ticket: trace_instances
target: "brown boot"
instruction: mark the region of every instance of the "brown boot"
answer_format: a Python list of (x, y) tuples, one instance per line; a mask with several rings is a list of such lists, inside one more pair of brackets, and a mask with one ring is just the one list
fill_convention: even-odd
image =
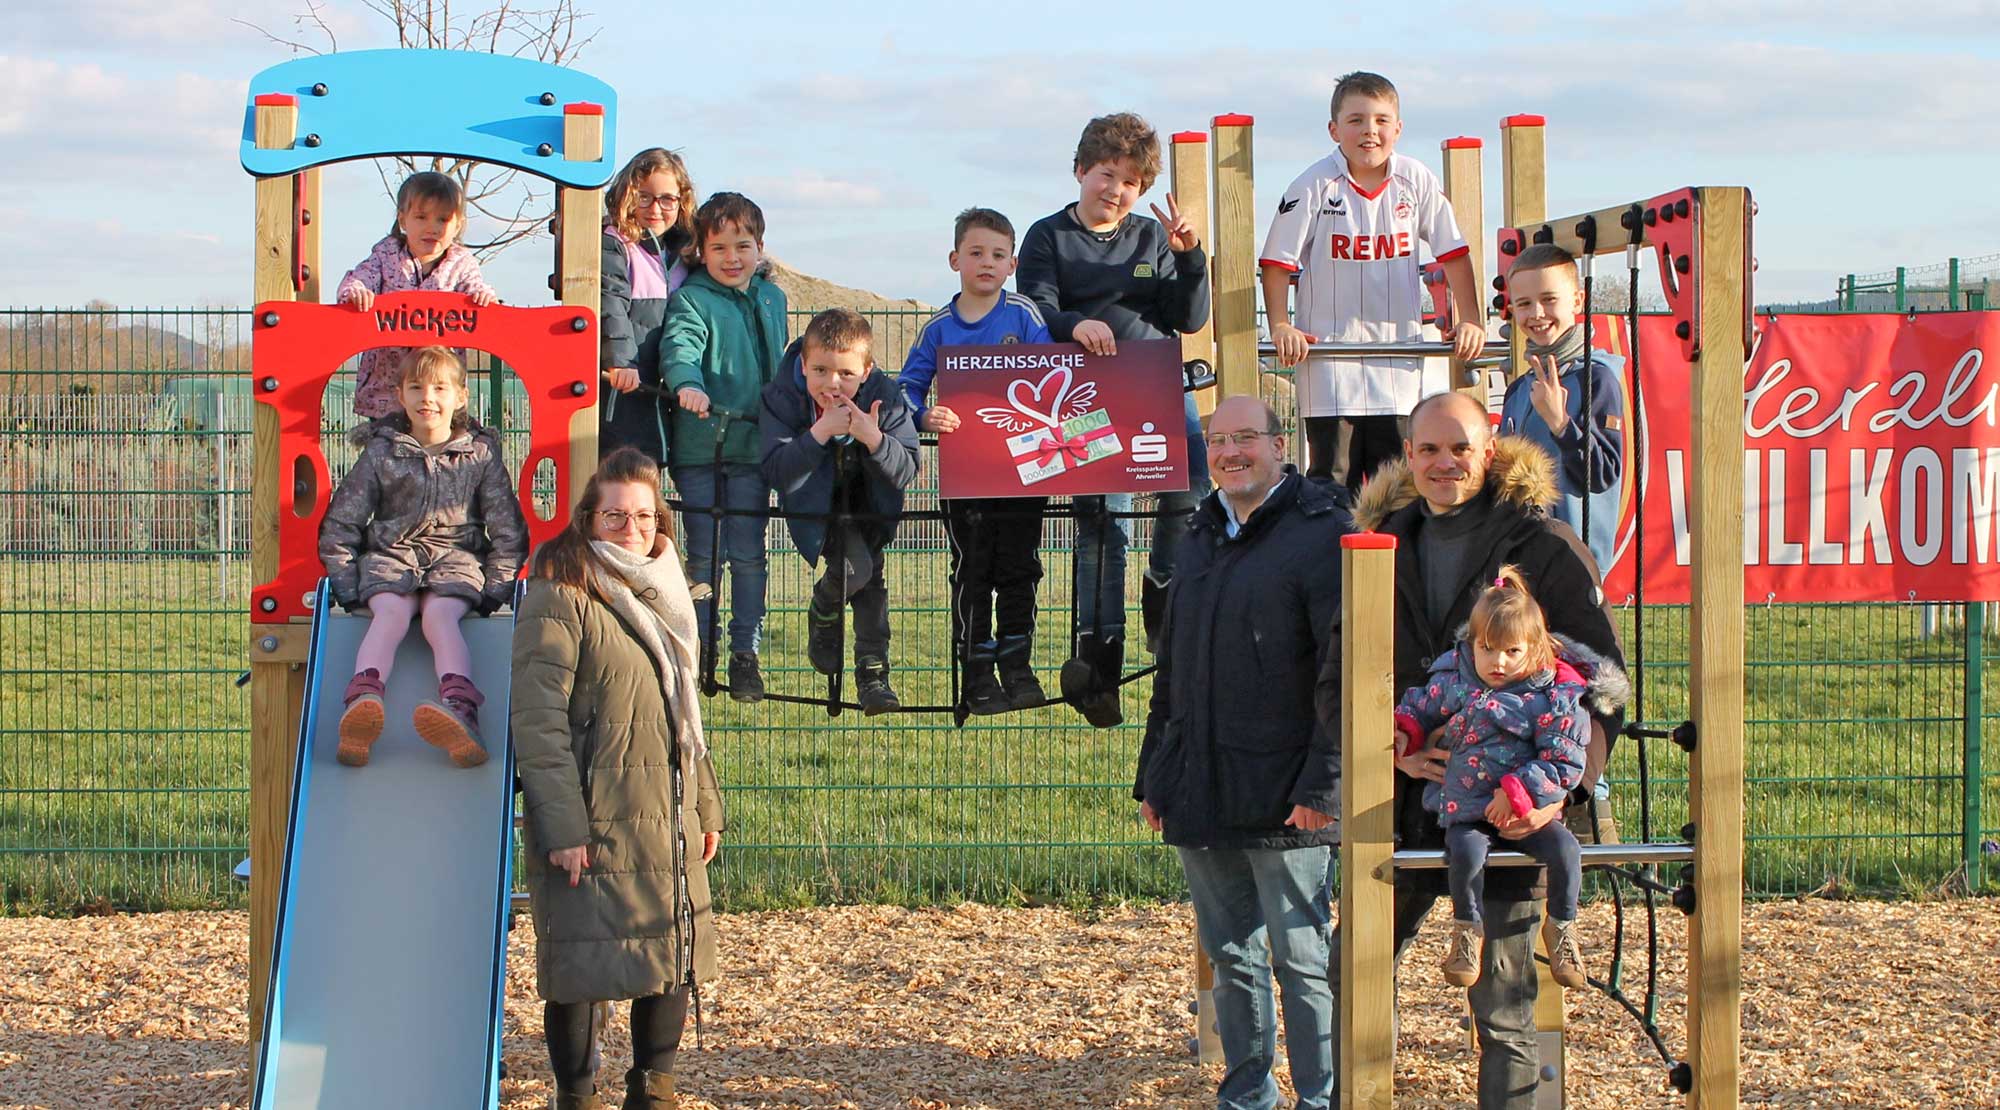
[(371, 747), (379, 738), (383, 730), (385, 718), (383, 699), (385, 690), (378, 671), (373, 667), (354, 674), (344, 693), (345, 708), (339, 722), (336, 758), (341, 764), (358, 767), (367, 765)]
[(675, 1089), (674, 1076), (670, 1073), (634, 1068), (626, 1072), (626, 1098), (623, 1104), (624, 1110), (678, 1110), (679, 1105)]
[(549, 1105), (551, 1110), (604, 1110), (604, 1105), (597, 1094), (566, 1094), (558, 1093), (551, 1096)]
[(488, 756), (478, 734), (478, 708), (485, 700), (467, 676), (450, 674), (440, 679), (439, 700), (422, 702), (415, 709), (413, 717), (415, 730), (428, 743), (445, 751), (456, 765), (463, 768), (475, 767), (485, 762)]
[(1542, 936), (1548, 954), (1551, 977), (1559, 984), (1567, 988), (1581, 988), (1587, 985), (1587, 977), (1575, 931), (1576, 921), (1560, 921), (1552, 917), (1543, 921)]
[(1478, 981), (1481, 971), (1481, 960), (1483, 941), (1483, 927), (1480, 922), (1454, 921), (1448, 939), (1447, 953), (1440, 966), (1446, 981), (1456, 987), (1470, 987)]

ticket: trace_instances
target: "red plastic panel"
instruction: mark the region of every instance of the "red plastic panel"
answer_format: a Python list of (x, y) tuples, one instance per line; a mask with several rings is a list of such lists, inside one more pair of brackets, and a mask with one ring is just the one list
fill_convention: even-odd
[(1700, 206), (1693, 188), (1683, 188), (1643, 202), (1640, 217), (1644, 220), (1646, 241), (1655, 247), (1662, 288), (1670, 310), (1675, 319), (1675, 331), (1683, 356), (1692, 362), (1699, 352), (1699, 284), (1695, 279), (1696, 266), (1695, 245), (1699, 240)]
[[(527, 519), (531, 548), (565, 528), (574, 477), (569, 472), (569, 429), (574, 413), (595, 402), (599, 338), (595, 311), (567, 306), (524, 308), (495, 305), (477, 308), (463, 293), (411, 292), (380, 295), (365, 313), (346, 306), (277, 301), (260, 303), (253, 312), (253, 396), (276, 411), (278, 423), (278, 538), (280, 567), (276, 578), (252, 589), (252, 622), (273, 623), (308, 614), (306, 598), (323, 572), (317, 556), (319, 527), (332, 493), (330, 468), (320, 439), (325, 385), (348, 357), (375, 348), (441, 345), (487, 351), (503, 359), (522, 381), (530, 402), (529, 450), (518, 466), (517, 490)], [(546, 520), (537, 517), (530, 492), (534, 471), (543, 459), (552, 460), (556, 479), (555, 516)], [(302, 491), (293, 479), (303, 461), (313, 475), (310, 491)]]

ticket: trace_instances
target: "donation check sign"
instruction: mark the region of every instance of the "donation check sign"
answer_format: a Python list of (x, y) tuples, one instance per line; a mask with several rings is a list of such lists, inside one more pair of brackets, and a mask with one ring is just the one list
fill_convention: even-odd
[(1119, 341), (1116, 356), (1092, 356), (1073, 343), (943, 347), (937, 352), (936, 402), (959, 416), (959, 428), (938, 437), (940, 496), (947, 498), (1063, 496), (1182, 491), (1189, 488), (1180, 345), (1177, 340)]

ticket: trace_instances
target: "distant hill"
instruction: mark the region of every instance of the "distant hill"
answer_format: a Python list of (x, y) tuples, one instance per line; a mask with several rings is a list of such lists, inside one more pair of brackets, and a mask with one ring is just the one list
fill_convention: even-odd
[(913, 299), (892, 299), (864, 290), (844, 286), (797, 271), (773, 256), (770, 260), (773, 280), (784, 290), (791, 306), (796, 309), (819, 309), (842, 307), (860, 310), (881, 310), (930, 311), (935, 307)]

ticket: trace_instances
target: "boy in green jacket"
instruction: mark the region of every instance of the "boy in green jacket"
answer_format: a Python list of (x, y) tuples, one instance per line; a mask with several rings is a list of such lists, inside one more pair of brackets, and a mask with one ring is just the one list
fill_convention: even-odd
[(713, 194), (695, 214), (695, 235), (702, 267), (675, 292), (666, 311), (659, 348), (660, 378), (675, 395), (669, 470), (684, 505), (683, 531), (689, 579), (696, 595), (700, 632), (704, 639), (714, 634), (716, 570), (715, 529), (707, 510), (718, 505), (732, 513), (722, 518), (721, 539), (731, 578), (728, 685), (733, 700), (755, 702), (765, 695), (756, 651), (766, 606), (766, 529), (770, 491), (761, 474), (757, 419), (761, 391), (771, 381), (787, 340), (787, 302), (782, 290), (761, 276), (765, 222), (760, 207), (739, 193)]

